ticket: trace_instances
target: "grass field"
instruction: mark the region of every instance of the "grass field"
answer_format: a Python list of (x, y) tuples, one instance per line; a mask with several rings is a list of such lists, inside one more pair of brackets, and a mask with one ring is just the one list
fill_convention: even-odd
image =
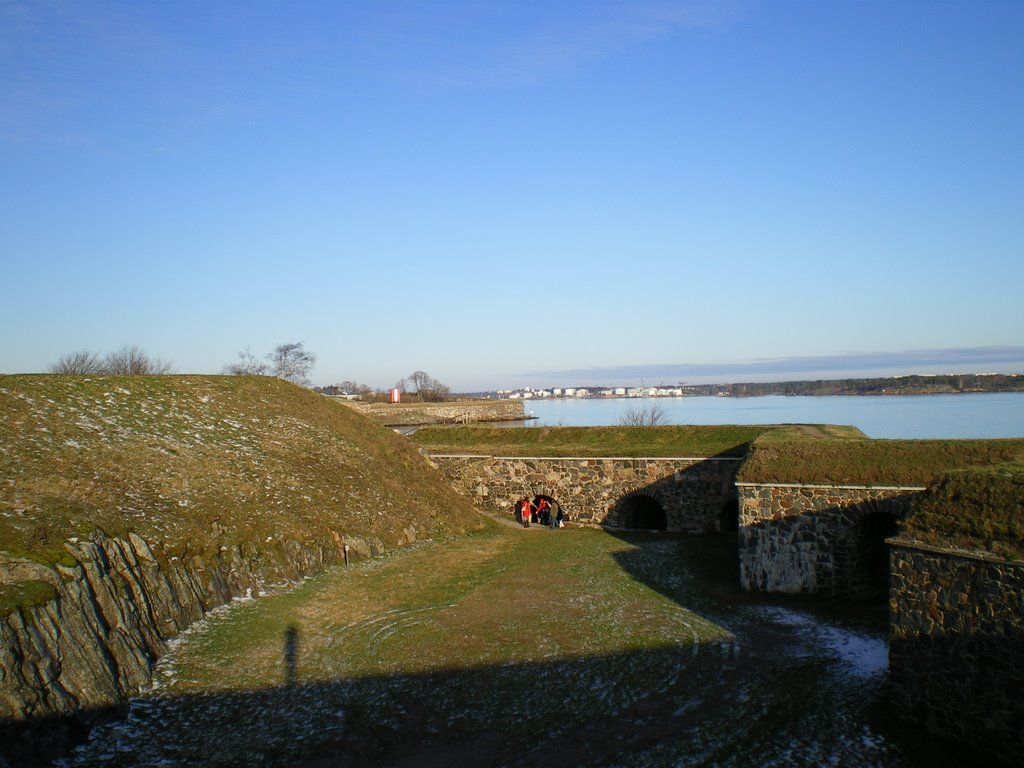
[(441, 546), (429, 546), (313, 580), (291, 594), (265, 600), (258, 608), (237, 611), (177, 658), (174, 691), (246, 689), (285, 679), (281, 641), (293, 626), (301, 649), (295, 679), (306, 684), (331, 680), (341, 675), (359, 677), (383, 673), (424, 674), (464, 666), (500, 665), (676, 645), (728, 641), (730, 633), (688, 611), (641, 580), (624, 573), (618, 559), (640, 550), (621, 539), (591, 530), (514, 529), (511, 533), (498, 523), (489, 523), (487, 532), (465, 536)]
[[(477, 749), (462, 742), (484, 729), (498, 743), (514, 742), (520, 733), (557, 734), (580, 716), (609, 719), (671, 684), (699, 653), (723, 654), (734, 640), (732, 633), (674, 599), (686, 590), (684, 575), (663, 569), (676, 546), (674, 538), (649, 543), (647, 549), (597, 530), (521, 528), (489, 522), (486, 531), (323, 574), (291, 592), (238, 606), (191, 632), (158, 670), (160, 696), (135, 711), (160, 710), (159, 722), (145, 729), (143, 753), (179, 742), (198, 718), (205, 721), (202, 743), (223, 745), (226, 764), (251, 760), (315, 760), (338, 749), (343, 734), (348, 760), (369, 766), (410, 749), (431, 764), (420, 744), (434, 744), (435, 749)], [(255, 719), (251, 712), (240, 722), (233, 712), (236, 707), (261, 710)], [(261, 711), (296, 706), (299, 701), (301, 725), (292, 713)], [(78, 764), (94, 764), (83, 755)], [(98, 746), (95, 755), (110, 755)]]
[[(101, 729), (69, 766), (213, 765), (392, 766), (506, 765), (513, 766), (656, 766), (816, 764), (907, 766), (902, 747), (865, 724), (866, 711), (885, 679), (884, 614), (859, 610), (841, 621), (816, 617), (810, 603), (741, 593), (735, 585), (734, 539), (642, 534), (618, 535), (591, 529), (525, 529), (490, 521), (484, 531), (327, 572), (289, 593), (239, 604), (197, 625), (160, 664), (157, 691), (132, 703), (127, 720)], [(930, 757), (930, 766), (951, 765)]]

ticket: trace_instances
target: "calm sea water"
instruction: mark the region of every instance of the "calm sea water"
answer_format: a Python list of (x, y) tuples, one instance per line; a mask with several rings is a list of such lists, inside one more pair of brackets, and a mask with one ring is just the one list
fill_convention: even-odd
[(803, 423), (853, 425), (872, 438), (912, 439), (1024, 437), (1024, 393), (973, 393), (967, 394), (904, 396), (772, 396), (747, 398), (703, 397), (632, 399), (528, 400), (524, 409), (539, 419), (528, 423), (534, 426), (588, 426), (617, 425), (625, 411), (659, 406), (666, 413), (666, 423), (699, 425)]

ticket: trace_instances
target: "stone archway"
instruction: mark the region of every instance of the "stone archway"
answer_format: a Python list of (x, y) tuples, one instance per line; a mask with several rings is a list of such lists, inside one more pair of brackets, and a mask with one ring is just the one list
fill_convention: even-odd
[(664, 508), (656, 499), (649, 495), (636, 493), (628, 496), (620, 501), (615, 518), (620, 527), (645, 530), (667, 530), (667, 516)]
[(546, 500), (550, 508), (550, 519), (553, 524), (557, 519), (560, 512), (564, 520), (568, 521), (569, 517), (565, 509), (551, 493), (545, 489), (541, 491), (535, 491), (533, 495), (528, 497), (535, 510), (538, 506), (541, 499)]

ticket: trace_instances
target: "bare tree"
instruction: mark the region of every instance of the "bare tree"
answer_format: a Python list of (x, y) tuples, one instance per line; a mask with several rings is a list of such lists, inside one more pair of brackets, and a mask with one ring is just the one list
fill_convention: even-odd
[(267, 356), (271, 363), (271, 370), (274, 376), (287, 380), (299, 385), (308, 386), (310, 382), (310, 374), (316, 360), (316, 355), (305, 350), (302, 342), (277, 345), (274, 351)]
[(86, 350), (81, 350), (63, 355), (54, 363), (49, 366), (49, 371), (54, 374), (71, 375), (103, 374), (104, 370), (103, 362), (96, 353)]
[(352, 380), (346, 380), (336, 385), (336, 388), (343, 393), (364, 396), (372, 393), (372, 389), (368, 385), (360, 384)]
[(664, 408), (659, 404), (652, 404), (640, 409), (628, 408), (621, 416), (619, 422), (620, 426), (641, 427), (650, 427), (662, 425), (668, 423), (668, 417)]
[(425, 390), (429, 390), (432, 379), (425, 371), (415, 371), (407, 377), (409, 384), (414, 388), (416, 392), (422, 396)]
[(110, 375), (161, 375), (170, 373), (172, 369), (171, 363), (163, 361), (157, 357), (151, 357), (136, 345), (125, 345), (120, 350), (108, 354), (103, 361), (103, 372)]
[(270, 370), (269, 365), (260, 361), (252, 352), (248, 347), (238, 353), (239, 362), (227, 365), (224, 369), (225, 373), (231, 375), (267, 375)]
[(408, 380), (415, 389), (420, 398), (425, 402), (438, 402), (446, 400), (450, 395), (450, 389), (446, 386), (423, 371), (416, 371), (408, 376)]

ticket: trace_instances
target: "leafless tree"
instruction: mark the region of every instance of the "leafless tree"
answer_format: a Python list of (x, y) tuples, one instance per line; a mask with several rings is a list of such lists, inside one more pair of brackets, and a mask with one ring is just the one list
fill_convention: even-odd
[(336, 388), (344, 393), (365, 396), (372, 393), (372, 389), (368, 385), (360, 384), (351, 380), (346, 380), (336, 385)]
[(425, 402), (440, 402), (446, 400), (450, 395), (450, 389), (439, 381), (433, 378), (424, 371), (416, 371), (408, 377), (408, 380), (415, 389), (420, 398)]
[(239, 361), (225, 366), (224, 373), (231, 375), (267, 375), (270, 370), (269, 365), (260, 361), (252, 352), (248, 347), (238, 353)]
[(316, 361), (316, 355), (305, 350), (302, 342), (278, 345), (273, 352), (267, 356), (270, 361), (273, 375), (300, 385), (308, 386), (310, 382), (310, 373)]
[(63, 355), (54, 363), (49, 366), (49, 371), (54, 374), (71, 375), (103, 374), (104, 370), (103, 362), (96, 353), (86, 350), (81, 350)]
[(621, 415), (619, 422), (620, 426), (641, 427), (650, 427), (662, 425), (668, 423), (668, 417), (664, 408), (659, 404), (652, 404), (639, 409), (629, 408)]
[(170, 373), (173, 367), (171, 363), (164, 361), (157, 357), (151, 357), (136, 345), (125, 345), (120, 350), (108, 354), (103, 361), (103, 372), (110, 375), (161, 375)]

